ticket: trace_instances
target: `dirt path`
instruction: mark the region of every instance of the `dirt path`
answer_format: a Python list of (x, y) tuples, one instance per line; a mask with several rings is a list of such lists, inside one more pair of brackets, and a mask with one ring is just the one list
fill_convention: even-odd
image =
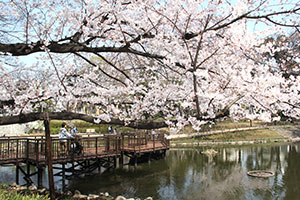
[(243, 131), (252, 130), (260, 129), (263, 127), (246, 127), (242, 128), (236, 128), (220, 130), (209, 131), (203, 132), (199, 132), (187, 134), (178, 134), (170, 135), (166, 138), (169, 139), (176, 139), (191, 138), (199, 136), (206, 136), (216, 134), (227, 133), (239, 131)]

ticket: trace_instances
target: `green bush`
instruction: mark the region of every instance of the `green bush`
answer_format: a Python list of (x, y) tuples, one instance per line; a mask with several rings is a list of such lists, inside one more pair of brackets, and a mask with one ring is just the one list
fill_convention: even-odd
[(48, 196), (44, 196), (36, 194), (25, 194), (27, 195), (20, 194), (15, 191), (9, 191), (1, 189), (0, 190), (0, 200), (46, 200), (51, 199)]
[(0, 189), (7, 189), (8, 187), (9, 186), (5, 183), (3, 183), (0, 185)]

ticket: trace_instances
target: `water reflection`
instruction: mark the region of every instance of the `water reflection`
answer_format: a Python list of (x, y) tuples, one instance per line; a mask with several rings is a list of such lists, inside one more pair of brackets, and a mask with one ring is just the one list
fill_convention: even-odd
[[(149, 163), (141, 164), (136, 167), (130, 166), (125, 166), (112, 171), (105, 172), (101, 174), (74, 179), (69, 182), (68, 188), (72, 190), (77, 189), (84, 193), (91, 193), (108, 192), (114, 196), (121, 195), (128, 197), (137, 197), (144, 198), (151, 195), (155, 199), (167, 200), (171, 199), (176, 200), (221, 199), (223, 200), (230, 199), (297, 199), (300, 195), (300, 174), (299, 170), (300, 166), (300, 151), (299, 144), (293, 144), (289, 145), (255, 146), (222, 148), (218, 147), (214, 148), (218, 153), (216, 156), (210, 157), (200, 153), (208, 147), (189, 149), (174, 149), (169, 151), (165, 159)], [(254, 178), (246, 175), (248, 171), (257, 169), (274, 171), (275, 176), (268, 178)], [(8, 179), (0, 174), (0, 183), (3, 178)]]

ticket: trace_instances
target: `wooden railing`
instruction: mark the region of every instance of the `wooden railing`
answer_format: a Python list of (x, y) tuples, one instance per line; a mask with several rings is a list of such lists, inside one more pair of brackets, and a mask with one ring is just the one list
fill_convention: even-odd
[[(128, 151), (141, 152), (154, 151), (158, 149), (164, 149), (169, 147), (169, 142), (165, 139), (164, 134), (157, 133), (152, 135), (150, 132), (143, 132), (139, 133), (129, 133), (117, 135), (110, 135), (102, 136), (96, 135), (86, 136), (82, 136), (75, 139), (68, 139), (66, 145), (66, 153), (62, 153), (59, 137), (51, 137), (52, 153), (52, 158), (54, 162), (68, 161), (94, 157), (105, 157), (115, 155), (119, 155), (121, 151)], [(12, 137), (8, 138), (0, 138), (0, 163), (11, 163), (25, 161), (34, 162), (38, 164), (44, 164), (46, 161), (46, 144), (45, 137)]]
[(125, 133), (121, 134), (122, 140), (121, 138), (122, 144), (122, 146), (124, 151), (131, 151), (139, 153), (140, 152), (144, 152), (153, 151), (161, 149), (165, 149), (169, 148), (169, 141), (165, 138), (165, 134), (158, 132), (153, 133), (149, 132), (142, 132), (138, 133), (134, 132), (136, 133)]
[[(120, 144), (121, 144), (120, 140), (118, 136), (112, 137), (95, 136), (93, 137), (81, 137), (75, 140), (73, 139), (68, 139), (66, 143), (66, 151), (62, 153), (62, 151), (59, 138), (53, 137), (51, 138), (52, 152), (52, 157), (54, 161), (57, 160), (72, 159), (88, 157), (95, 156), (93, 157), (109, 155), (114, 155), (119, 154), (121, 149)], [(46, 162), (46, 148), (45, 137), (30, 137), (26, 138), (0, 138), (0, 163), (10, 163), (22, 161), (27, 160), (33, 162)]]
[(27, 150), (27, 139), (23, 138), (1, 138), (0, 141), (0, 160), (8, 161), (8, 162), (12, 160), (19, 160), (23, 159), (26, 154)]

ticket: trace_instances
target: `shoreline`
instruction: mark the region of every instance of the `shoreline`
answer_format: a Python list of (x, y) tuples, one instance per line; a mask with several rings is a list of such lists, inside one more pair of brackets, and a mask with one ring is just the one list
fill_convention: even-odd
[[(188, 147), (207, 146), (230, 145), (247, 145), (260, 144), (283, 143), (293, 143), (300, 142), (300, 126), (270, 126), (266, 127), (265, 126), (261, 127), (252, 127), (232, 129), (212, 131), (209, 131), (204, 133), (184, 134), (175, 135), (171, 137), (170, 148), (183, 147)], [(194, 139), (198, 137), (213, 135), (224, 134), (229, 133), (233, 133), (237, 131), (247, 131), (251, 130), (255, 131), (261, 129), (269, 129), (277, 133), (283, 138), (263, 138), (251, 140), (251, 139), (247, 140), (239, 139), (226, 140), (206, 141), (200, 141), (202, 140), (197, 141), (185, 142), (184, 139)]]
[[(55, 199), (60, 200), (66, 200), (64, 199), (73, 200), (125, 200), (141, 200), (143, 199), (141, 198), (127, 198), (123, 196), (119, 195), (115, 197), (111, 196), (109, 193), (89, 194), (81, 194), (81, 192), (77, 190), (73, 192), (69, 191), (63, 192), (56, 191), (55, 194)], [(34, 185), (28, 186), (30, 187), (18, 185), (15, 183), (13, 183), (8, 185), (4, 184), (0, 185), (0, 197), (2, 192), (3, 193), (7, 192), (12, 194), (15, 193), (19, 194), (25, 197), (29, 197), (32, 196), (34, 200), (35, 199), (49, 199), (49, 190), (45, 188), (39, 189)], [(146, 198), (142, 200), (152, 200), (153, 200), (152, 196)]]
[(300, 138), (295, 138), (291, 139), (290, 138), (286, 139), (281, 139), (275, 140), (277, 139), (271, 140), (267, 139), (257, 140), (249, 140), (245, 141), (241, 140), (237, 141), (218, 141), (200, 142), (192, 142), (172, 143), (170, 144), (170, 148), (187, 147), (213, 146), (228, 145), (236, 146), (237, 145), (246, 145), (263, 144), (282, 143), (293, 143), (300, 142)]

